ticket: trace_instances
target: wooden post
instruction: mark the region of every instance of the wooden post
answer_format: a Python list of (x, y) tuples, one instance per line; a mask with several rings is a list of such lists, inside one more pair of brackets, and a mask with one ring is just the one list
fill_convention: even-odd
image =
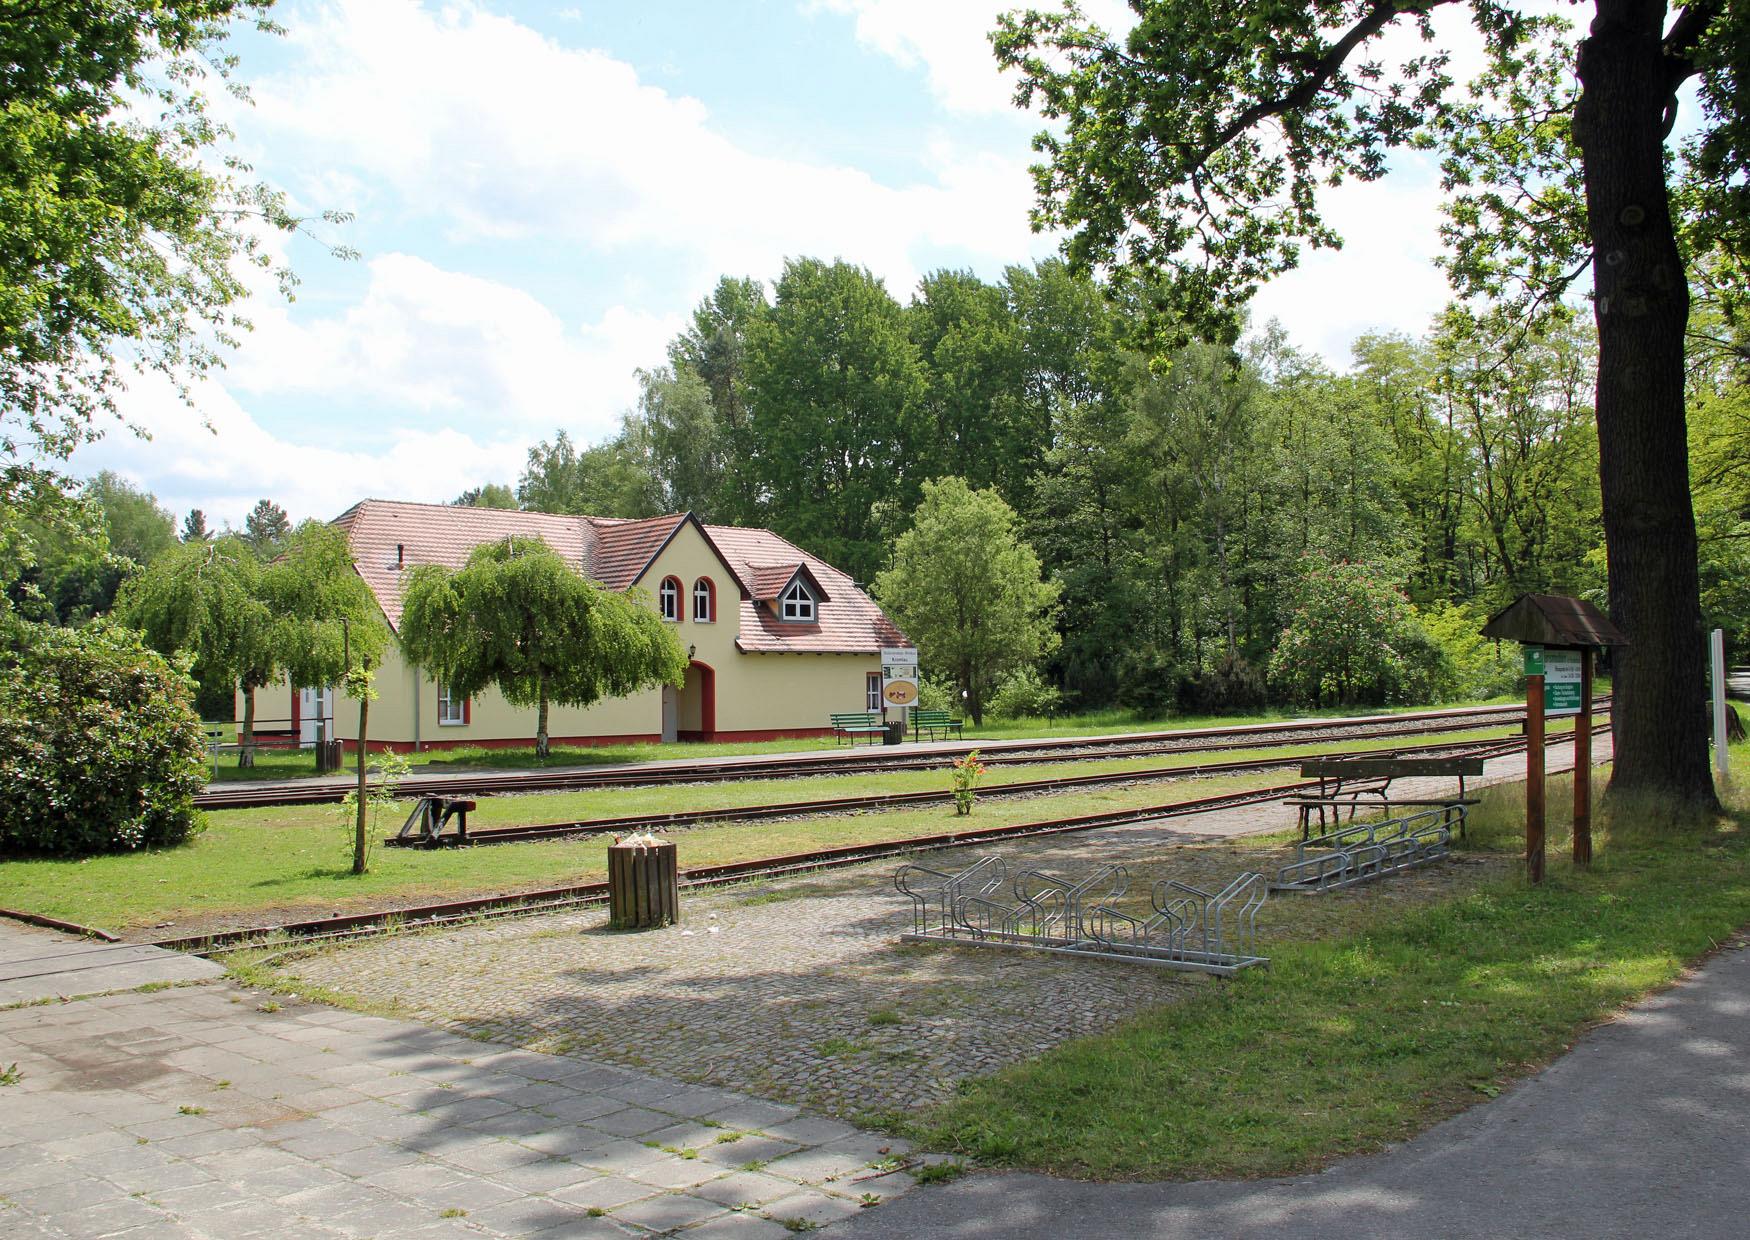
[(648, 928), (679, 923), (677, 848), (671, 841), (652, 844), (616, 843), (608, 848), (610, 913), (610, 927), (618, 930)]
[[(1545, 820), (1546, 816), (1544, 686), (1541, 651), (1537, 651), (1535, 666), (1540, 670), (1527, 674), (1527, 696), (1526, 861), (1528, 881), (1534, 884), (1543, 881), (1545, 866)], [(1533, 665), (1528, 652), (1528, 668)]]
[(1574, 726), (1574, 778), (1573, 861), (1576, 866), (1588, 866), (1592, 858), (1592, 842), (1590, 824), (1590, 784), (1592, 765), (1593, 651), (1587, 647), (1581, 651), (1581, 705)]

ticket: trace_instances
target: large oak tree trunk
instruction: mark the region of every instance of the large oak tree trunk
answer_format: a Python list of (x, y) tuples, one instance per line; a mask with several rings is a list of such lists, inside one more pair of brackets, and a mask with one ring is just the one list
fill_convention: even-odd
[(1582, 89), (1574, 127), (1583, 155), (1589, 227), (1594, 248), (1595, 312), (1599, 339), (1597, 422), (1612, 617), (1633, 643), (1616, 655), (1614, 691), (1615, 767), (1607, 796), (1650, 796), (1679, 807), (1713, 808), (1717, 803), (1708, 766), (1696, 536), (1687, 467), (1683, 357), (1689, 300), (1683, 264), (1674, 237), (1664, 166), (1665, 114), (1675, 84), (1662, 47), (1664, 0), (1598, 0), (1590, 36), (1581, 42), (1577, 69)]

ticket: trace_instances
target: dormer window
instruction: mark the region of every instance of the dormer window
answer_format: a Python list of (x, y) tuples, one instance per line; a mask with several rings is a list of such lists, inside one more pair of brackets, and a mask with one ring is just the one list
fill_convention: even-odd
[(816, 598), (800, 578), (792, 582), (780, 597), (780, 618), (787, 622), (806, 623), (816, 621)]
[(670, 576), (662, 580), (658, 591), (659, 615), (663, 621), (678, 622), (680, 618), (680, 605), (681, 585), (678, 579)]

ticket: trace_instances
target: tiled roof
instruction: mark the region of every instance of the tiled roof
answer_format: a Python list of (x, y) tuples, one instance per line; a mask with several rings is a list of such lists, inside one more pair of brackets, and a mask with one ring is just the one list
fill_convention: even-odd
[(687, 518), (687, 514), (673, 514), (636, 520), (587, 517), (581, 519), (596, 531), (596, 543), (590, 571), (593, 577), (612, 590), (623, 591), (636, 582), (651, 561)]
[[(424, 563), (460, 569), (475, 547), (515, 535), (538, 536), (575, 567), (616, 592), (634, 584), (688, 516), (680, 513), (636, 521), (370, 499), (362, 501), (333, 521), (348, 535), (358, 572), (374, 592), (391, 625), (398, 627), (402, 609), (401, 586), (406, 569)], [(741, 593), (738, 646), (748, 652), (865, 653), (907, 643), (902, 633), (847, 576), (768, 530), (698, 525), (732, 574)], [(760, 599), (772, 600), (800, 569), (807, 572), (825, 598), (816, 624), (782, 623)], [(775, 580), (770, 595), (760, 591)]]
[(778, 619), (771, 607), (753, 597), (741, 600), (738, 646), (749, 653), (877, 653), (884, 647), (909, 645), (903, 633), (848, 576), (768, 530), (708, 525), (708, 531), (719, 550), (757, 597), (779, 568), (788, 569), (776, 588), (780, 589), (803, 566), (832, 602), (817, 609), (817, 624), (786, 623)]
[(454, 570), (463, 567), (475, 547), (512, 536), (540, 537), (569, 563), (594, 576), (589, 564), (597, 531), (580, 517), (506, 510), (369, 499), (357, 504), (333, 522), (347, 533), (358, 572), (373, 591), (391, 626), (398, 628), (402, 607), (401, 590), (406, 568), (435, 563)]

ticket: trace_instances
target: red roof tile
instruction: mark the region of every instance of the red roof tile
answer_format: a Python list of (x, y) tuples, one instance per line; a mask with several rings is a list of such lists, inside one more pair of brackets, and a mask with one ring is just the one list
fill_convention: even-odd
[(590, 569), (591, 575), (612, 590), (623, 591), (636, 582), (655, 557), (687, 518), (687, 514), (673, 514), (637, 520), (586, 517), (580, 519), (595, 529), (596, 541)]
[[(749, 653), (878, 653), (884, 647), (909, 645), (908, 639), (865, 593), (845, 574), (805, 552), (769, 530), (708, 525), (708, 531), (719, 550), (756, 597), (742, 599), (738, 646)], [(817, 608), (817, 624), (784, 623), (760, 599), (771, 600), (800, 568), (805, 568), (831, 602)], [(773, 593), (764, 595), (780, 569), (786, 570)]]

